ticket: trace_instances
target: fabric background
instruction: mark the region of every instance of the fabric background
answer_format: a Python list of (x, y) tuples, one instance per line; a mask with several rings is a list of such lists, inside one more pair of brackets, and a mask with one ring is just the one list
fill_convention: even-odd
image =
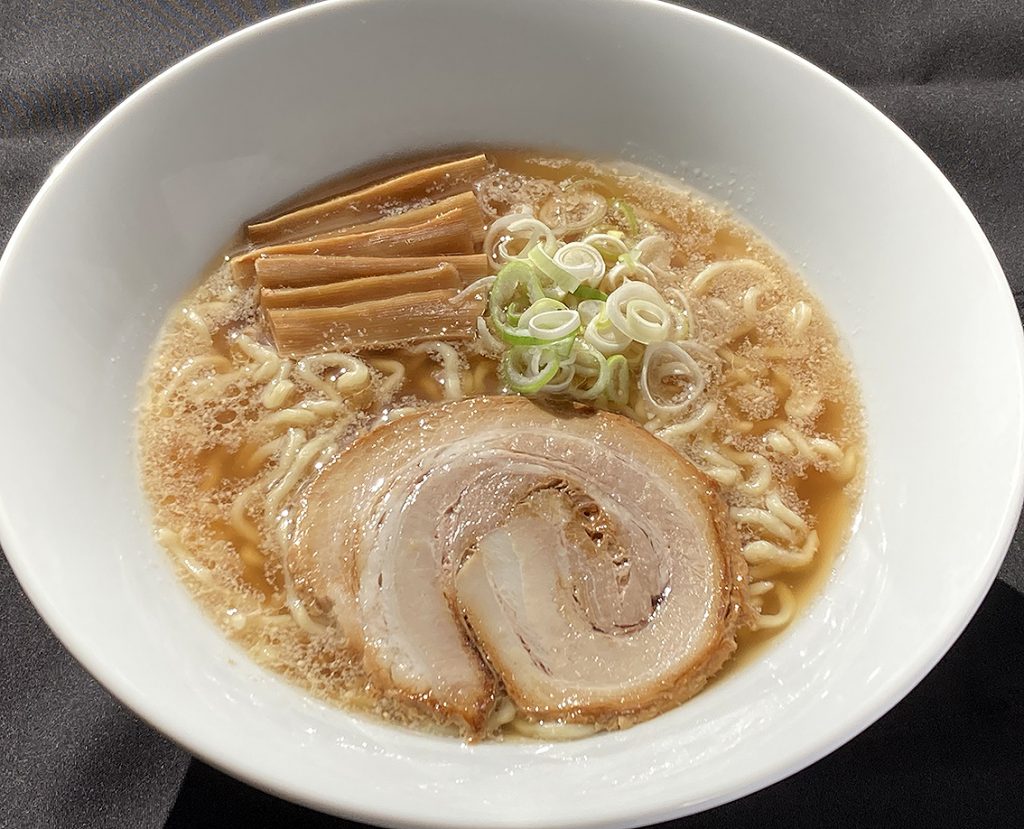
[[(946, 173), (979, 219), (1008, 275), (1019, 308), (1024, 296), (1024, 4), (1018, 0), (794, 0), (778, 3), (753, 0), (691, 0), (688, 5), (747, 27), (797, 52), (854, 86), (913, 137)], [(962, 639), (924, 682), (878, 724), (812, 768), (749, 798), (674, 824), (681, 827), (768, 826), (1009, 826), (1024, 826), (1024, 536), (1020, 527), (997, 583)], [(351, 826), (262, 794), (196, 761), (124, 709), (76, 664), (41, 622), (0, 557), (0, 827), (41, 827)], [(139, 85), (190, 52), (248, 23), (300, 4), (297, 0), (1, 0), (0, 13), (0, 244), (5, 244), (26, 206), (53, 166), (91, 125)]]

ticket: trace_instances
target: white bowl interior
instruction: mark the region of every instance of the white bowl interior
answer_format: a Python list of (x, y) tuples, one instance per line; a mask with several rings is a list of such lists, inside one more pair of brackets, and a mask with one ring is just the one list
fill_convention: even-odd
[[(920, 151), (882, 116), (828, 76), (756, 37), (702, 16), (650, 1), (527, 0), (503, 5), (441, 0), (376, 0), (320, 4), (238, 35), (171, 70), (113, 113), (57, 169), (8, 246), (0, 274), (0, 434), (5, 435), (0, 477), (0, 530), (6, 552), (34, 603), (76, 656), (120, 698), (193, 752), (251, 782), (323, 809), (388, 824), (463, 826), (626, 826), (668, 818), (738, 796), (800, 768), (843, 742), (894, 704), (942, 654), (973, 612), (996, 572), (1020, 506), (1022, 387), (1020, 326), (998, 263), (963, 203)], [(800, 619), (759, 659), (673, 712), (631, 730), (571, 743), (468, 746), (394, 729), (325, 706), (251, 664), (196, 608), (154, 543), (135, 468), (133, 408), (146, 357), (165, 313), (248, 216), (325, 177), (384, 156), (458, 144), (558, 147), (644, 163), (724, 198), (769, 235), (804, 273), (840, 328), (862, 383), (869, 425), (869, 478), (856, 534), (827, 586)]]

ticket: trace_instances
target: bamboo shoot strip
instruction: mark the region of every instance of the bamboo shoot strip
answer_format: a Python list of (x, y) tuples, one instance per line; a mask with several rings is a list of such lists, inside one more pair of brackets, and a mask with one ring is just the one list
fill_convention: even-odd
[(352, 226), (379, 218), (390, 203), (426, 198), (439, 199), (467, 189), (487, 170), (487, 159), (483, 154), (410, 172), (328, 200), (292, 211), (270, 220), (248, 225), (248, 238), (255, 244), (272, 244)]
[(394, 227), (409, 227), (440, 216), (450, 211), (458, 211), (467, 225), (474, 245), (481, 244), (485, 233), (485, 224), (474, 193), (464, 193), (427, 206), (391, 216), (366, 224), (290, 243), (263, 247), (237, 255), (232, 260), (232, 267), (236, 280), (247, 285), (252, 274), (252, 262), (262, 256), (290, 253), (315, 254), (320, 248), (319, 241)]
[(474, 252), (474, 245), (467, 225), (459, 211), (455, 210), (407, 227), (392, 227), (279, 246), (241, 255), (232, 260), (232, 274), (238, 284), (249, 284), (255, 275), (255, 257), (266, 253), (292, 253), (364, 256), (414, 256), (452, 254), (469, 254)]
[(391, 274), (372, 276), (313, 286), (296, 288), (262, 289), (259, 295), (264, 308), (315, 307), (340, 306), (412, 293), (443, 289), (460, 288), (462, 284), (457, 269), (451, 264), (443, 263), (434, 268)]
[(272, 255), (256, 259), (254, 264), (259, 284), (264, 288), (296, 288), (327, 284), (350, 279), (430, 269), (447, 262), (455, 267), (458, 272), (462, 283), (466, 284), (488, 274), (487, 257), (483, 254), (430, 256), (420, 257), (374, 257), (297, 255)]
[(419, 223), (453, 210), (460, 211), (475, 244), (481, 244), (486, 234), (486, 225), (476, 197), (473, 192), (467, 191), (424, 206), (385, 216), (367, 223), (324, 233), (319, 233), (301, 241), (311, 241), (390, 227), (404, 227)]
[(385, 349), (404, 344), (435, 340), (469, 340), (476, 332), (476, 319), (484, 308), (481, 300), (467, 300), (457, 305), (451, 301), (456, 294), (456, 290), (437, 290), (351, 304), (343, 307), (299, 308), (268, 308), (264, 311), (279, 354), (290, 357), (298, 357), (330, 350), (353, 351), (369, 351)]

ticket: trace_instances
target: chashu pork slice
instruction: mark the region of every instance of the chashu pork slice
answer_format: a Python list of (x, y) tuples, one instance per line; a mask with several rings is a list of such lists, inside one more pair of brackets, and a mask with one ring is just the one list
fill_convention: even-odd
[(361, 438), (322, 471), (300, 498), (289, 565), (297, 584), (333, 611), (337, 627), (382, 690), (427, 705), (471, 733), (480, 733), (502, 685), (525, 717), (614, 725), (618, 717), (643, 718), (693, 695), (732, 652), (736, 628), (744, 621), (743, 569), (734, 545), (723, 542), (717, 518), (722, 509), (712, 485), (682, 457), (629, 420), (613, 414), (547, 409), (520, 397), (490, 397), (444, 405), (388, 423)]
[[(615, 725), (636, 721), (665, 710), (697, 692), (734, 651), (735, 623), (741, 610), (731, 595), (733, 567), (718, 553), (717, 529), (691, 504), (682, 508), (667, 501), (655, 509), (675, 512), (668, 522), (646, 521), (643, 516), (560, 488), (537, 491), (518, 506), (505, 524), (483, 537), (456, 578), (458, 601), (477, 640), (522, 715), (530, 719)], [(641, 490), (643, 498), (661, 500), (667, 493)], [(698, 514), (696, 521), (679, 518)]]

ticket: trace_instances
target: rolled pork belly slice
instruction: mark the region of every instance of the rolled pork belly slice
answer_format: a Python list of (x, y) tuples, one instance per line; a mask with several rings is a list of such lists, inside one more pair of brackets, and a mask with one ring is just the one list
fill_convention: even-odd
[(428, 707), (472, 736), (482, 733), (497, 699), (507, 693), (525, 718), (613, 726), (652, 716), (697, 692), (734, 651), (736, 630), (746, 622), (745, 568), (723, 520), (724, 509), (713, 484), (675, 451), (623, 416), (574, 408), (547, 408), (522, 397), (485, 397), (439, 406), (385, 424), (355, 442), (312, 481), (296, 504), (296, 527), (288, 563), (297, 584), (323, 607), (330, 607), (338, 632), (361, 658), (379, 690)]

